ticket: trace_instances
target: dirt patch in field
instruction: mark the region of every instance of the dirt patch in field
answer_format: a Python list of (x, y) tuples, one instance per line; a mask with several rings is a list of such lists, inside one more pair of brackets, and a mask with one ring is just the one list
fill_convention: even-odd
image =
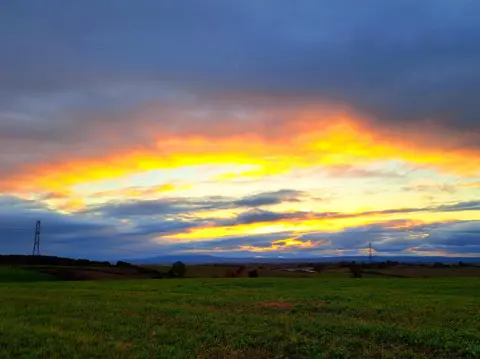
[(275, 301), (272, 301), (268, 302), (263, 302), (257, 303), (258, 306), (264, 308), (268, 308), (285, 310), (294, 308), (295, 307), (295, 303), (291, 302), (283, 301), (285, 302)]

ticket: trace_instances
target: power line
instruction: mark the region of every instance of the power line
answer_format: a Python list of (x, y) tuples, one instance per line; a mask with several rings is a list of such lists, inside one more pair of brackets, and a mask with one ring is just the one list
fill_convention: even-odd
[(40, 237), (41, 225), (41, 221), (39, 220), (38, 219), (36, 223), (35, 234), (33, 250), (33, 255), (35, 256), (39, 256), (40, 254)]

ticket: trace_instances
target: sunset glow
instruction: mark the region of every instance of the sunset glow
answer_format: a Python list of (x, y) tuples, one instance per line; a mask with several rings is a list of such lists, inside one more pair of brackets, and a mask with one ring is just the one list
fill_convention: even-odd
[[(43, 244), (45, 254), (107, 258), (129, 258), (181, 253), (203, 253), (226, 256), (297, 256), (362, 255), (370, 242), (378, 255), (480, 254), (480, 112), (475, 87), (478, 71), (465, 68), (480, 58), (440, 59), (427, 69), (431, 54), (416, 37), (397, 38), (383, 28), (372, 32), (366, 28), (368, 17), (334, 35), (338, 27), (320, 22), (308, 30), (301, 18), (267, 32), (262, 20), (265, 14), (252, 12), (239, 2), (237, 11), (250, 19), (260, 39), (243, 37), (235, 24), (224, 33), (203, 20), (197, 29), (159, 22), (128, 34), (116, 22), (111, 28), (94, 23), (87, 34), (68, 24), (42, 30), (37, 37), (20, 26), (10, 24), (13, 41), (18, 44), (19, 61), (0, 60), (0, 236), (5, 253), (29, 253), (32, 227), (41, 218), (46, 232)], [(41, 51), (35, 67), (25, 60), (31, 56), (28, 44), (48, 44), (48, 56)], [(85, 49), (78, 51), (56, 35), (61, 30), (81, 39)], [(447, 54), (450, 43), (438, 34), (438, 46)], [(419, 24), (418, 35), (436, 36)], [(394, 58), (380, 49), (393, 48)], [(17, 14), (19, 24), (29, 14)], [(177, 34), (174, 42), (167, 33)]]

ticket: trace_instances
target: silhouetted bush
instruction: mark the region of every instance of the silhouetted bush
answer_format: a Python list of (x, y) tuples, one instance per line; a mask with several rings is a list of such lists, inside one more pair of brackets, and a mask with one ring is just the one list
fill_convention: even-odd
[(363, 271), (361, 266), (356, 264), (352, 264), (350, 267), (350, 270), (352, 278), (362, 278), (363, 274)]
[(380, 262), (377, 264), (377, 268), (380, 269), (387, 269), (388, 267), (388, 263), (384, 262)]
[(179, 261), (173, 263), (172, 267), (169, 272), (170, 276), (171, 277), (182, 278), (185, 276), (186, 272), (186, 266), (183, 262)]
[(248, 277), (255, 278), (255, 277), (259, 277), (259, 274), (257, 269), (255, 269), (248, 272)]
[(77, 259), (65, 258), (53, 256), (43, 256), (21, 255), (0, 255), (0, 264), (5, 265), (28, 265), (65, 266), (111, 266), (111, 264), (107, 262), (100, 262), (92, 261), (84, 259)]
[(242, 265), (243, 266), (238, 267), (235, 274), (236, 277), (246, 277), (247, 273), (246, 266)]
[(475, 267), (475, 265), (471, 263), (467, 263), (462, 261), (459, 261), (458, 264), (459, 267)]
[(92, 263), (88, 260), (84, 259), (79, 259), (76, 264), (79, 266), (88, 266)]
[(318, 273), (322, 273), (325, 270), (326, 266), (325, 264), (318, 263), (313, 265), (313, 270)]
[(435, 268), (445, 268), (450, 267), (449, 265), (439, 262), (435, 262), (432, 267)]
[(116, 264), (117, 267), (133, 267), (135, 266), (127, 262), (123, 261), (118, 261)]
[(398, 266), (399, 264), (399, 262), (397, 261), (391, 261), (389, 260), (386, 262), (387, 266), (387, 267), (391, 267)]
[(227, 278), (235, 278), (236, 276), (236, 274), (234, 270), (230, 269), (226, 271), (225, 276)]
[(242, 265), (235, 270), (231, 269), (227, 270), (225, 274), (225, 277), (229, 278), (233, 278), (246, 277), (249, 275), (249, 271), (248, 273), (247, 270), (246, 266)]

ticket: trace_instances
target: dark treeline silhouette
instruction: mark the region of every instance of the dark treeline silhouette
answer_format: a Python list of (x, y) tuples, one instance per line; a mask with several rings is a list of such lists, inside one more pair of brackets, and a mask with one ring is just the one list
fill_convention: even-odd
[(254, 278), (259, 277), (259, 274), (258, 269), (254, 269), (248, 270), (247, 266), (243, 265), (241, 265), (235, 270), (231, 269), (229, 270), (225, 273), (225, 277), (230, 278), (242, 278), (247, 277)]
[(43, 256), (21, 255), (0, 255), (0, 265), (47, 265), (70, 266), (84, 266), (107, 267), (111, 267), (112, 265), (109, 261), (92, 261), (85, 259), (77, 259), (67, 258), (52, 256)]

